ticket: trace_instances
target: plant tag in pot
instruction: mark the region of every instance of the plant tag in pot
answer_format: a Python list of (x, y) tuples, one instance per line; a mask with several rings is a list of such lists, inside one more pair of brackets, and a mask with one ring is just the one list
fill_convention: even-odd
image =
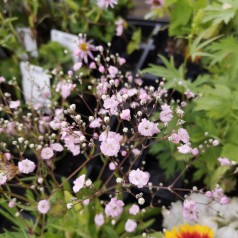
[(76, 48), (77, 48), (78, 42), (78, 36), (64, 32), (53, 29), (52, 31), (51, 29), (51, 41), (54, 41), (59, 43), (63, 46), (67, 48), (68, 48), (72, 55), (74, 62), (77, 62), (77, 58), (75, 57), (73, 53)]
[(24, 97), (26, 102), (29, 103), (35, 107), (40, 106), (45, 106), (50, 103), (51, 92), (50, 89), (50, 75), (47, 74), (46, 70), (45, 70), (41, 67), (33, 65), (27, 62), (22, 62), (21, 61), (20, 66), (22, 77), (22, 81)]
[[(17, 28), (17, 31), (20, 39), (26, 50), (26, 51), (30, 53), (32, 57), (38, 57), (37, 43), (33, 33), (30, 28), (27, 28), (23, 27), (21, 28)], [(27, 58), (27, 56), (25, 55), (22, 56), (25, 58)]]

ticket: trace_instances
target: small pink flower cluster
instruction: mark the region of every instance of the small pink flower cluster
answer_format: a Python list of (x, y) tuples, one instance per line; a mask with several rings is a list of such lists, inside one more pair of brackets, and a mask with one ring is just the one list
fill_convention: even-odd
[(100, 147), (102, 154), (104, 154), (106, 156), (113, 156), (117, 155), (120, 149), (120, 143), (122, 142), (123, 138), (120, 134), (110, 131), (109, 132), (105, 131), (100, 135), (99, 140), (101, 143)]
[(76, 86), (76, 85), (71, 82), (70, 82), (63, 80), (64, 81), (60, 81), (57, 85), (55, 90), (56, 92), (60, 92), (61, 96), (65, 99), (70, 96), (71, 93)]
[(184, 219), (190, 220), (196, 222), (198, 220), (199, 216), (199, 212), (195, 201), (186, 199), (183, 204), (183, 215)]
[(231, 162), (228, 158), (220, 157), (217, 159), (221, 166), (229, 166), (233, 165), (232, 160)]
[(210, 198), (215, 201), (222, 205), (225, 205), (229, 203), (229, 199), (228, 197), (224, 195), (223, 190), (221, 187), (217, 186), (216, 188), (211, 191), (207, 191), (206, 194), (207, 197)]
[(154, 124), (156, 123), (151, 122), (148, 120), (144, 118), (143, 118), (139, 124), (138, 126), (138, 130), (141, 135), (146, 136), (154, 136), (152, 135), (157, 134), (161, 131), (158, 129), (158, 125)]
[(105, 213), (106, 215), (114, 218), (114, 217), (118, 217), (123, 211), (124, 202), (120, 200), (119, 200), (116, 198), (112, 198), (110, 202), (106, 205), (105, 209)]
[(138, 187), (139, 188), (143, 188), (148, 183), (150, 176), (148, 172), (144, 172), (142, 171), (138, 168), (137, 170), (132, 170), (129, 174), (129, 179), (130, 183)]

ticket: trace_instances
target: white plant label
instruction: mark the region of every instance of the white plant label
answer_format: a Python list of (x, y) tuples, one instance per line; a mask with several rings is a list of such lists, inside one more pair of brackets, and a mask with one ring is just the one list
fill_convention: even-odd
[(17, 30), (19, 37), (23, 44), (27, 52), (30, 52), (33, 57), (38, 57), (37, 43), (35, 38), (32, 36), (32, 32), (31, 32), (30, 28), (17, 28)]
[(64, 32), (53, 29), (51, 31), (51, 41), (54, 41), (59, 43), (63, 46), (67, 48), (68, 48), (71, 53), (74, 60), (74, 61), (78, 61), (77, 60), (73, 53), (76, 48), (77, 48), (78, 44), (78, 36)]
[(22, 77), (22, 81), (23, 91), (25, 99), (25, 101), (33, 105), (39, 104), (42, 106), (44, 106), (50, 103), (50, 75), (48, 75), (46, 71), (41, 67), (33, 65), (27, 62), (22, 62), (21, 61), (20, 66)]

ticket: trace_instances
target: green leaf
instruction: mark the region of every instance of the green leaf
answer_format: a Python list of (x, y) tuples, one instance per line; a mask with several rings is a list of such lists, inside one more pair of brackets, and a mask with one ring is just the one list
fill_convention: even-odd
[(142, 37), (141, 29), (139, 29), (135, 31), (132, 36), (131, 42), (128, 44), (127, 49), (127, 53), (130, 54), (134, 52), (135, 50), (139, 49), (139, 46), (141, 42), (141, 35)]
[(169, 28), (169, 35), (172, 36), (179, 36), (187, 34), (190, 30), (190, 23), (193, 11), (193, 1), (189, 0), (178, 0), (173, 6), (172, 12), (171, 15), (171, 20)]
[(112, 226), (106, 225), (105, 224), (102, 228), (103, 232), (104, 230), (105, 236), (103, 237), (108, 237), (119, 238), (118, 234), (116, 232)]
[(236, 79), (236, 77), (238, 73), (238, 43), (237, 39), (232, 36), (229, 36), (229, 37), (222, 39), (221, 40), (210, 45), (207, 49), (210, 54), (212, 54), (211, 62), (210, 63), (210, 67), (211, 67), (217, 64), (230, 75), (231, 79)]
[[(161, 232), (156, 232), (152, 233), (147, 233), (147, 236), (153, 238), (163, 238), (164, 236), (165, 235)], [(144, 237), (141, 235), (136, 236), (130, 237), (133, 238), (140, 238)]]
[(205, 110), (206, 111), (208, 116), (212, 118), (217, 119), (223, 118), (228, 116), (231, 110), (231, 100), (232, 100), (231, 96), (231, 91), (227, 86), (223, 85), (216, 84), (214, 88), (208, 87), (204, 87), (203, 92), (204, 92), (204, 96), (200, 98), (196, 101), (195, 111)]
[(223, 147), (221, 155), (222, 157), (226, 157), (230, 159), (230, 160), (234, 160), (234, 161), (238, 162), (238, 148), (237, 144), (233, 144), (229, 143), (227, 145), (226, 143)]
[[(205, 17), (204, 17), (203, 21), (206, 22), (212, 21), (212, 24), (219, 24), (223, 22), (226, 24), (228, 24), (235, 15), (237, 11), (238, 7), (238, 4), (236, 0), (226, 0), (225, 2), (222, 0), (220, 0), (219, 3), (213, 3), (212, 5), (208, 5), (208, 7), (204, 9), (205, 13)], [(231, 6), (226, 9), (224, 9), (224, 5), (225, 3), (230, 5)]]
[(206, 35), (206, 31), (202, 33), (197, 37), (197, 38), (193, 40), (191, 45), (189, 49), (189, 54), (191, 57), (193, 62), (194, 60), (195, 62), (195, 58), (198, 57), (203, 57), (207, 56), (212, 57), (212, 55), (208, 53), (203, 51), (204, 48), (212, 42), (216, 40), (222, 36), (217, 36), (207, 40), (203, 41), (204, 36)]

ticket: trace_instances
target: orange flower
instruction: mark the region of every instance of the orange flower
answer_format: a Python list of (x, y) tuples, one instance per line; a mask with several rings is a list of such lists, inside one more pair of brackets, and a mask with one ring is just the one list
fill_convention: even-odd
[(183, 225), (178, 227), (174, 227), (172, 230), (168, 231), (165, 232), (165, 238), (214, 238), (214, 233), (212, 229), (206, 226), (195, 224), (197, 225), (193, 225), (185, 224)]

